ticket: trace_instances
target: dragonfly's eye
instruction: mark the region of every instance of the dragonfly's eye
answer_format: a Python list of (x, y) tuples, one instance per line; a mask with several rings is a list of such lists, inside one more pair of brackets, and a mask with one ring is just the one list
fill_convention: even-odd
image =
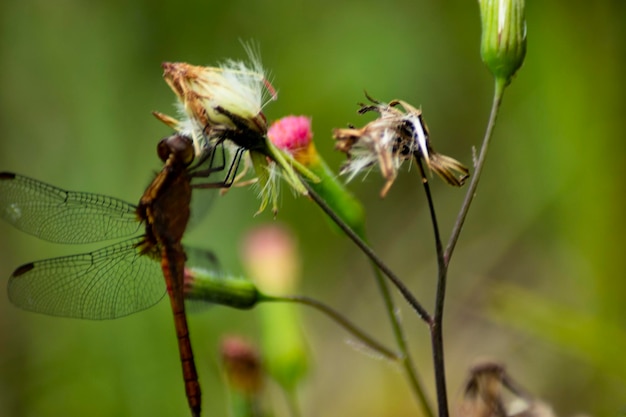
[(160, 159), (164, 162), (167, 160), (170, 154), (170, 150), (166, 143), (167, 139), (168, 138), (165, 138), (160, 141), (157, 147), (157, 152)]
[(195, 154), (192, 141), (189, 137), (177, 134), (176, 134), (161, 140), (158, 145), (157, 152), (160, 159), (165, 162), (173, 155), (180, 161), (186, 164), (191, 163), (194, 158)]

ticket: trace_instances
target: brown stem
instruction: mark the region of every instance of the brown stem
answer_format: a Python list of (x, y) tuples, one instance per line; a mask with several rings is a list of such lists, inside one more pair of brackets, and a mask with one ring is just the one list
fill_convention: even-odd
[(419, 168), (427, 200), (432, 223), (435, 242), (435, 246), (437, 258), (438, 272), (435, 309), (433, 318), (429, 325), (436, 388), (438, 409), (440, 417), (448, 417), (449, 413), (448, 406), (444, 358), (442, 325), (443, 323), (443, 313), (447, 280), (447, 266), (444, 259), (444, 255), (436, 213), (434, 202), (426, 175), (420, 156), (416, 153), (414, 157)]

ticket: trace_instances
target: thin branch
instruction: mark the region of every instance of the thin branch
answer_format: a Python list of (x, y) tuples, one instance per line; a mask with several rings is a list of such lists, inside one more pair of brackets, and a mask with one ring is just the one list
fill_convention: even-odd
[(397, 288), (408, 303), (416, 312), (421, 319), (429, 325), (432, 321), (431, 316), (416, 298), (404, 284), (389, 268), (367, 244), (339, 217), (317, 193), (315, 192), (307, 181), (302, 181), (306, 188), (311, 198), (342, 230), (369, 258), (387, 277)]
[[(433, 202), (427, 182), (424, 183), (433, 225), (436, 245), (438, 264), (438, 278), (433, 321), (431, 327), (431, 339), (439, 412), (439, 417), (448, 417), (449, 413), (447, 400), (443, 338), (443, 319), (448, 269), (451, 257), (459, 238), (465, 220), (476, 191), (485, 162), (486, 156), (501, 103), (505, 87), (503, 82), (496, 80), (494, 95), (489, 119), (478, 159), (476, 163), (474, 172), (445, 251), (442, 248)], [(420, 160), (416, 158), (421, 171), (424, 179), (423, 169)]]
[(345, 329), (359, 340), (366, 346), (373, 351), (378, 353), (388, 359), (395, 361), (400, 361), (399, 355), (383, 345), (368, 335), (353, 324), (340, 313), (329, 306), (319, 301), (309, 297), (294, 295), (292, 296), (263, 296), (263, 301), (288, 302), (294, 302), (312, 307), (325, 314)]
[(485, 163), (485, 159), (493, 132), (506, 85), (502, 80), (496, 79), (494, 95), (489, 119), (478, 160), (476, 162), (474, 172), (452, 232), (448, 242), (444, 256), (446, 265), (449, 265), (450, 259), (457, 243), (471, 204), (475, 195), (479, 180)]

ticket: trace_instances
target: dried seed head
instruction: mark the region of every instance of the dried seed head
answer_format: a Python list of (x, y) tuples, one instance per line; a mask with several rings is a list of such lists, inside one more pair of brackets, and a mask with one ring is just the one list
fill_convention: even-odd
[[(506, 371), (504, 365), (490, 361), (481, 361), (471, 368), (463, 390), (463, 398), (458, 407), (457, 416), (462, 417), (554, 417), (551, 413), (549, 407), (539, 400), (534, 398), (519, 385)], [(510, 402), (511, 394), (514, 401)], [(504, 395), (507, 390), (509, 395)]]
[(233, 119), (230, 115), (234, 115), (240, 118), (250, 129), (262, 134), (266, 133), (267, 127), (265, 118), (261, 111), (263, 106), (263, 99), (266, 83), (264, 74), (248, 68), (244, 63), (235, 61), (228, 61), (226, 65), (219, 67), (206, 67), (196, 66), (184, 63), (163, 63), (165, 80), (175, 93), (179, 99), (187, 116), (195, 121), (201, 126), (225, 125), (231, 128), (238, 128), (238, 121)]
[(167, 62), (163, 64), (164, 78), (179, 100), (181, 111), (184, 120), (180, 121), (160, 113), (154, 115), (168, 125), (184, 132), (193, 138), (197, 156), (203, 154), (213, 145), (213, 139), (221, 140), (229, 139), (238, 146), (249, 149), (263, 146), (264, 136), (267, 132), (267, 121), (261, 110), (267, 102), (276, 99), (277, 95), (275, 90), (268, 81), (257, 55), (248, 47), (251, 65), (239, 61), (229, 60), (218, 67), (205, 67), (182, 63), (173, 63)]
[[(336, 141), (335, 148), (348, 155), (348, 160), (341, 169), (341, 174), (347, 174), (349, 181), (364, 170), (378, 164), (381, 173), (386, 182), (381, 192), (383, 198), (395, 180), (398, 170), (405, 161), (412, 161), (414, 157), (423, 159), (429, 168), (451, 185), (459, 186), (463, 184), (469, 173), (468, 169), (455, 159), (439, 154), (432, 149), (428, 129), (423, 120), (421, 110), (416, 108), (401, 100), (394, 100), (389, 103), (383, 103), (372, 99), (368, 96), (373, 105), (362, 104), (358, 112), (362, 114), (372, 111), (378, 113), (379, 117), (361, 128), (334, 129), (333, 134)], [(402, 106), (404, 111), (399, 110), (398, 105)]]

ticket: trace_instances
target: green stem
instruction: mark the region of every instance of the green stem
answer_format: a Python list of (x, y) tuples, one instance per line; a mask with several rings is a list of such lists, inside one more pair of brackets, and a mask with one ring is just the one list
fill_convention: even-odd
[(390, 293), (389, 287), (380, 270), (372, 260), (371, 265), (389, 317), (396, 342), (402, 355), (401, 360), (401, 364), (407, 377), (410, 386), (424, 412), (424, 417), (434, 417), (433, 409), (425, 393), (422, 382), (418, 377), (412, 358), (409, 352), (405, 333), (396, 310), (396, 306)]
[(474, 197), (485, 162), (486, 156), (496, 122), (498, 113), (502, 100), (506, 85), (505, 79), (496, 79), (494, 95), (489, 119), (485, 134), (478, 159), (475, 164), (475, 169), (461, 208), (454, 226), (445, 251), (444, 256), (446, 267), (449, 265), (451, 257), (457, 243), (469, 209)]
[(329, 306), (317, 300), (304, 296), (270, 296), (262, 295), (259, 301), (286, 302), (294, 302), (312, 307), (325, 314), (345, 329), (359, 340), (370, 349), (386, 358), (397, 362), (400, 358), (397, 354), (386, 347), (368, 335), (353, 324), (340, 313)]
[(296, 390), (293, 388), (286, 391), (286, 398), (289, 411), (291, 417), (300, 417), (302, 414), (300, 408)]

